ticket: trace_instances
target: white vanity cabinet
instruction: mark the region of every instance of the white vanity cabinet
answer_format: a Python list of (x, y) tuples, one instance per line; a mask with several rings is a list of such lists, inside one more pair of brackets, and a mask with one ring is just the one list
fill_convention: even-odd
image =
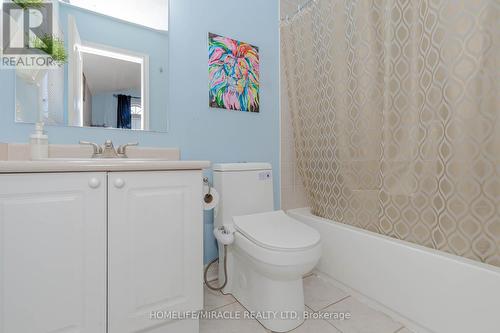
[(49, 333), (53, 332), (104, 333), (152, 332), (157, 333), (198, 332), (198, 322), (194, 320), (170, 320), (150, 318), (153, 312), (196, 311), (202, 308), (203, 287), (202, 276), (202, 179), (201, 170), (177, 171), (95, 172), (0, 174), (0, 333)]
[(29, 333), (70, 332), (95, 333), (106, 332), (106, 173), (56, 174), (0, 174), (0, 333)]
[(109, 250), (108, 277), (109, 333), (155, 332), (183, 332), (185, 325), (194, 324), (193, 319), (183, 322), (169, 321), (165, 319), (163, 313), (201, 310), (203, 301), (202, 256), (203, 247), (202, 230), (202, 181), (201, 172), (183, 171), (185, 172), (153, 172), (109, 173), (109, 183), (108, 218)]

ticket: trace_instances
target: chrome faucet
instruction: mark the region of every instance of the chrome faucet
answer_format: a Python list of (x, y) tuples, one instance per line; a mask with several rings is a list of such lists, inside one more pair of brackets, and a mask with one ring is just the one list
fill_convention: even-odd
[(78, 142), (83, 145), (89, 145), (93, 147), (93, 151), (92, 158), (128, 158), (126, 153), (127, 147), (132, 146), (137, 146), (138, 144), (137, 142), (133, 143), (129, 143), (119, 146), (118, 149), (115, 149), (112, 140), (106, 140), (103, 146), (101, 146), (92, 142), (82, 141)]

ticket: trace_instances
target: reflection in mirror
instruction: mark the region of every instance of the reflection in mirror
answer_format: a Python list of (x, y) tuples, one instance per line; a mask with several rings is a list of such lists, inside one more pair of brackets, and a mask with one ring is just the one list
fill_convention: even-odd
[[(147, 97), (143, 96), (142, 82), (147, 80), (143, 76), (147, 67), (147, 56), (136, 55), (124, 50), (111, 50), (104, 46), (97, 46), (75, 45), (75, 61), (81, 61), (81, 63), (73, 64), (69, 71), (69, 77), (73, 82), (73, 91), (82, 92), (72, 96), (74, 102), (69, 104), (69, 123), (74, 126), (108, 127), (140, 130), (147, 129), (145, 118), (147, 111)], [(140, 122), (136, 121), (132, 122), (132, 107), (142, 110), (139, 115)]]
[(139, 8), (144, 2), (137, 0), (120, 0), (121, 6), (111, 6), (109, 2), (68, 0), (70, 2), (54, 1), (58, 19), (59, 33), (68, 55), (67, 63), (56, 69), (29, 70), (23, 69), (16, 69), (16, 104), (15, 121), (32, 123), (41, 121), (47, 124), (86, 127), (116, 128), (135, 130), (166, 131), (167, 127), (168, 85), (168, 37), (166, 32), (168, 12), (168, 0), (150, 0), (158, 6), (144, 6), (150, 19)]

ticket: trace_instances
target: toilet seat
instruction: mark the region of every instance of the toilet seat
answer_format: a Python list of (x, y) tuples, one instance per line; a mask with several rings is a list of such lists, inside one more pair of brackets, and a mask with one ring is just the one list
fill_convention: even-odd
[(272, 212), (233, 217), (234, 224), (237, 231), (238, 231), (247, 238), (263, 248), (276, 251), (303, 251), (314, 247), (320, 243), (320, 234), (314, 229), (286, 215), (284, 211), (274, 211)]
[(275, 268), (288, 266), (295, 267), (303, 265), (303, 264), (312, 262), (321, 255), (321, 243), (306, 249), (292, 251), (271, 249), (263, 247), (239, 232), (235, 232), (235, 242), (230, 250), (233, 251), (241, 252), (251, 257), (257, 262), (275, 267)]

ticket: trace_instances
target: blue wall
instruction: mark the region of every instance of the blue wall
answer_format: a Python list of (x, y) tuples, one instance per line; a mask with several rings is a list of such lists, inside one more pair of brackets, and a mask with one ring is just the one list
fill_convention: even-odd
[[(210, 1), (188, 0), (171, 0), (170, 10), (169, 53), (170, 57), (169, 62), (170, 92), (166, 92), (170, 96), (168, 133), (140, 133), (136, 131), (128, 131), (80, 128), (48, 127), (49, 142), (74, 144), (81, 140), (88, 140), (101, 142), (109, 138), (119, 144), (137, 140), (144, 146), (180, 147), (183, 159), (209, 160), (213, 162), (257, 161), (267, 161), (272, 163), (275, 175), (274, 185), (276, 208), (279, 202), (279, 24), (278, 1), (260, 0), (214, 0)], [(207, 32), (211, 32), (248, 42), (259, 47), (261, 63), (261, 112), (256, 114), (208, 108)], [(14, 72), (0, 70), (0, 142), (26, 142), (33, 129), (33, 125), (21, 124), (14, 124)], [(212, 235), (213, 218), (211, 213), (205, 213), (205, 261), (215, 257), (217, 251)]]

